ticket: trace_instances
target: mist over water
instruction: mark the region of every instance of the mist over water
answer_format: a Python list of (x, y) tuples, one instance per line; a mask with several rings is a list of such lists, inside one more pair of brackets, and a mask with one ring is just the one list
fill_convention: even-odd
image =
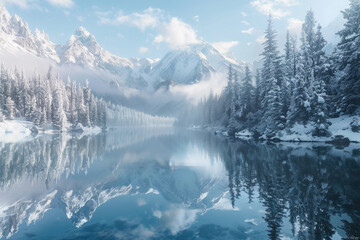
[(18, 239), (276, 239), (339, 239), (347, 235), (359, 236), (360, 196), (358, 189), (360, 182), (360, 146), (355, 144), (340, 150), (331, 145), (317, 144), (271, 144), (233, 141), (207, 132), (170, 128), (118, 128), (94, 136), (71, 136), (67, 135), (38, 137), (31, 141), (18, 143), (0, 143), (0, 233), (3, 238)]

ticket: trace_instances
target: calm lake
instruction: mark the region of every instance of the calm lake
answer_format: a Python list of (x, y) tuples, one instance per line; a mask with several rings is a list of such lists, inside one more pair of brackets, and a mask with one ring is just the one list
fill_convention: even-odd
[(283, 143), (275, 144), (235, 141), (206, 132), (171, 128), (123, 128), (92, 136), (43, 136), (27, 142), (11, 143), (0, 143), (0, 239), (103, 239), (296, 239), (335, 239), (360, 237), (360, 145), (352, 144), (344, 148), (337, 148), (331, 145), (312, 143)]

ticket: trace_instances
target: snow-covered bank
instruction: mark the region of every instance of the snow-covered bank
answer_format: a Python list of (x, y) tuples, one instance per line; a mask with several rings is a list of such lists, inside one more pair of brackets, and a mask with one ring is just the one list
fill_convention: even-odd
[[(35, 136), (42, 135), (47, 135), (58, 134), (59, 132), (51, 127), (39, 128), (34, 126), (32, 122), (21, 119), (17, 119), (13, 120), (6, 120), (0, 123), (0, 143), (11, 143), (16, 142), (27, 141), (32, 140)], [(78, 133), (82, 135), (93, 135), (98, 134), (102, 131), (100, 127), (97, 126), (93, 127), (85, 127), (80, 124), (74, 130), (67, 126), (67, 131), (64, 133)]]
[[(351, 116), (345, 115), (337, 118), (333, 118), (329, 119), (330, 125), (328, 130), (332, 136), (326, 137), (318, 137), (311, 135), (314, 131), (315, 125), (314, 123), (309, 123), (305, 125), (299, 124), (295, 124), (292, 128), (279, 131), (277, 134), (269, 139), (265, 136), (259, 136), (265, 140), (270, 140), (275, 139), (279, 141), (290, 142), (327, 142), (332, 141), (337, 138), (338, 139), (347, 139), (351, 142), (355, 142), (360, 143), (360, 131), (355, 129), (353, 130), (354, 126), (354, 122), (360, 122), (360, 117), (356, 116)], [(239, 139), (248, 140), (254, 137), (252, 132), (247, 129), (243, 129), (245, 130), (240, 131), (235, 134), (235, 137)]]
[(31, 139), (31, 130), (29, 130), (33, 127), (33, 123), (32, 123), (28, 121), (22, 120), (18, 119), (20, 120), (6, 120), (2, 122), (0, 122), (0, 142), (7, 143), (11, 142), (26, 141)]

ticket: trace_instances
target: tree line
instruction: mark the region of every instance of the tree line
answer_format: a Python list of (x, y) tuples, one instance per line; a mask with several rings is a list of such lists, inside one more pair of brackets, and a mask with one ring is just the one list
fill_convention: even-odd
[(244, 78), (240, 79), (239, 74), (229, 67), (226, 87), (218, 97), (212, 94), (190, 110), (181, 120), (182, 124), (218, 125), (220, 124), (227, 127), (229, 133), (233, 134), (240, 129), (248, 127), (269, 135), (273, 135), (278, 131), (291, 127), (297, 123), (302, 124), (313, 123), (313, 136), (329, 136), (328, 126), (330, 117), (337, 117), (343, 114), (360, 115), (360, 2), (356, 0), (350, 0), (350, 7), (343, 11), (343, 16), (346, 21), (342, 30), (337, 33), (340, 37), (340, 41), (331, 55), (326, 54), (324, 49), (327, 43), (322, 34), (321, 26), (316, 23), (314, 14), (311, 10), (307, 12), (302, 28), (299, 47), (297, 43), (297, 37), (287, 32), (286, 41), (283, 54), (280, 53), (277, 40), (277, 33), (273, 26), (273, 22), (270, 14), (265, 35), (262, 56), (263, 66), (252, 73), (247, 65)]
[(79, 123), (86, 127), (99, 126), (103, 128), (106, 127), (106, 104), (104, 100), (96, 98), (91, 91), (86, 81), (85, 86), (78, 85), (69, 78), (66, 84), (61, 80), (59, 76), (54, 77), (51, 66), (46, 75), (35, 74), (31, 79), (25, 78), (23, 73), (20, 73), (16, 67), (13, 71), (8, 70), (2, 64), (0, 76), (0, 121), (8, 120), (12, 120), (17, 117), (25, 119), (32, 122), (37, 126), (52, 126), (56, 129), (62, 131), (68, 126), (75, 128)]

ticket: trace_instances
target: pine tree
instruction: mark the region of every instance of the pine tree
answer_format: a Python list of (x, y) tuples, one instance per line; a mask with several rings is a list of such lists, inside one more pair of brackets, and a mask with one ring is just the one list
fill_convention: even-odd
[(85, 87), (83, 89), (84, 102), (85, 110), (85, 118), (84, 125), (86, 126), (90, 126), (90, 89), (88, 84), (88, 80), (86, 80)]
[(76, 105), (76, 98), (77, 94), (76, 87), (76, 83), (74, 82), (72, 82), (70, 91), (69, 108), (69, 120), (72, 125), (72, 126), (76, 126), (76, 125), (78, 122), (78, 117)]
[(229, 122), (227, 127), (228, 133), (231, 137), (232, 136), (239, 130), (239, 125), (236, 118), (236, 112), (235, 107), (236, 99), (234, 94), (232, 94), (230, 105), (230, 113)]
[(245, 119), (246, 115), (251, 112), (252, 107), (252, 98), (253, 88), (252, 83), (250, 70), (248, 66), (246, 66), (245, 69), (245, 75), (241, 89), (240, 98), (240, 117), (244, 119)]
[(290, 105), (292, 78), (292, 71), (293, 73), (292, 64), (292, 50), (291, 45), (290, 34), (288, 30), (287, 34), (285, 46), (284, 67), (284, 76), (283, 80), (281, 84), (281, 96), (282, 102), (281, 100), (282, 105), (282, 109), (281, 113), (283, 117), (285, 119)]
[(66, 120), (66, 116), (63, 105), (63, 101), (60, 89), (59, 88), (58, 84), (59, 79), (57, 79), (57, 82), (56, 87), (53, 93), (52, 109), (53, 117), (52, 122), (54, 127), (59, 130), (61, 131), (65, 129), (67, 118)]
[(260, 87), (261, 81), (261, 77), (260, 72), (257, 68), (255, 79), (255, 85), (256, 83), (254, 90), (254, 101), (253, 99), (254, 112), (260, 110), (261, 104), (260, 94), (260, 90), (261, 86)]
[(228, 118), (230, 118), (231, 110), (232, 105), (231, 107), (232, 102), (231, 101), (234, 93), (233, 92), (234, 88), (233, 85), (233, 76), (232, 67), (230, 64), (228, 71), (228, 76), (227, 78), (228, 82), (223, 94), (225, 98), (225, 113), (227, 114)]
[(341, 39), (337, 46), (337, 51), (334, 58), (338, 59), (338, 70), (342, 72), (342, 75), (339, 80), (338, 85), (339, 93), (338, 97), (339, 111), (348, 114), (353, 114), (360, 108), (360, 2), (357, 0), (350, 0), (350, 8), (343, 10), (343, 16), (346, 21), (342, 30), (338, 34)]
[[(276, 85), (280, 86), (282, 81), (283, 75), (281, 68), (281, 65), (276, 37), (276, 32), (273, 28), (271, 14), (268, 21), (268, 26), (265, 32), (265, 36), (264, 49), (262, 54), (264, 63), (262, 69), (262, 84), (261, 91), (262, 103), (262, 107), (264, 112), (264, 116), (271, 114), (266, 112), (270, 112), (275, 111), (271, 107), (269, 101), (274, 94), (278, 92), (275, 88), (274, 83), (274, 78), (276, 82)], [(272, 90), (271, 97), (269, 95)]]
[(271, 83), (269, 92), (267, 96), (268, 100), (267, 101), (269, 105), (268, 110), (267, 110), (265, 115), (266, 125), (269, 133), (270, 133), (275, 130), (281, 129), (284, 127), (281, 122), (281, 113), (282, 109), (281, 98), (280, 88), (278, 85), (277, 79), (275, 77), (275, 69), (272, 63), (270, 63), (270, 76), (269, 83)]
[(5, 103), (6, 115), (7, 119), (12, 120), (14, 119), (15, 106), (14, 102), (9, 95), (6, 99)]
[(92, 126), (96, 126), (98, 123), (98, 118), (97, 107), (95, 98), (93, 94), (91, 94), (90, 97), (89, 110), (90, 108), (90, 121), (92, 125)]
[(4, 117), (2, 109), (0, 107), (0, 122), (4, 121)]
[(305, 76), (304, 78), (305, 72), (303, 62), (304, 61), (300, 61), (298, 65), (297, 73), (295, 77), (295, 84), (292, 96), (288, 114), (287, 115), (287, 122), (289, 126), (290, 126), (297, 122), (300, 123), (306, 124), (308, 122), (311, 108), (310, 107), (310, 99), (305, 81)]

